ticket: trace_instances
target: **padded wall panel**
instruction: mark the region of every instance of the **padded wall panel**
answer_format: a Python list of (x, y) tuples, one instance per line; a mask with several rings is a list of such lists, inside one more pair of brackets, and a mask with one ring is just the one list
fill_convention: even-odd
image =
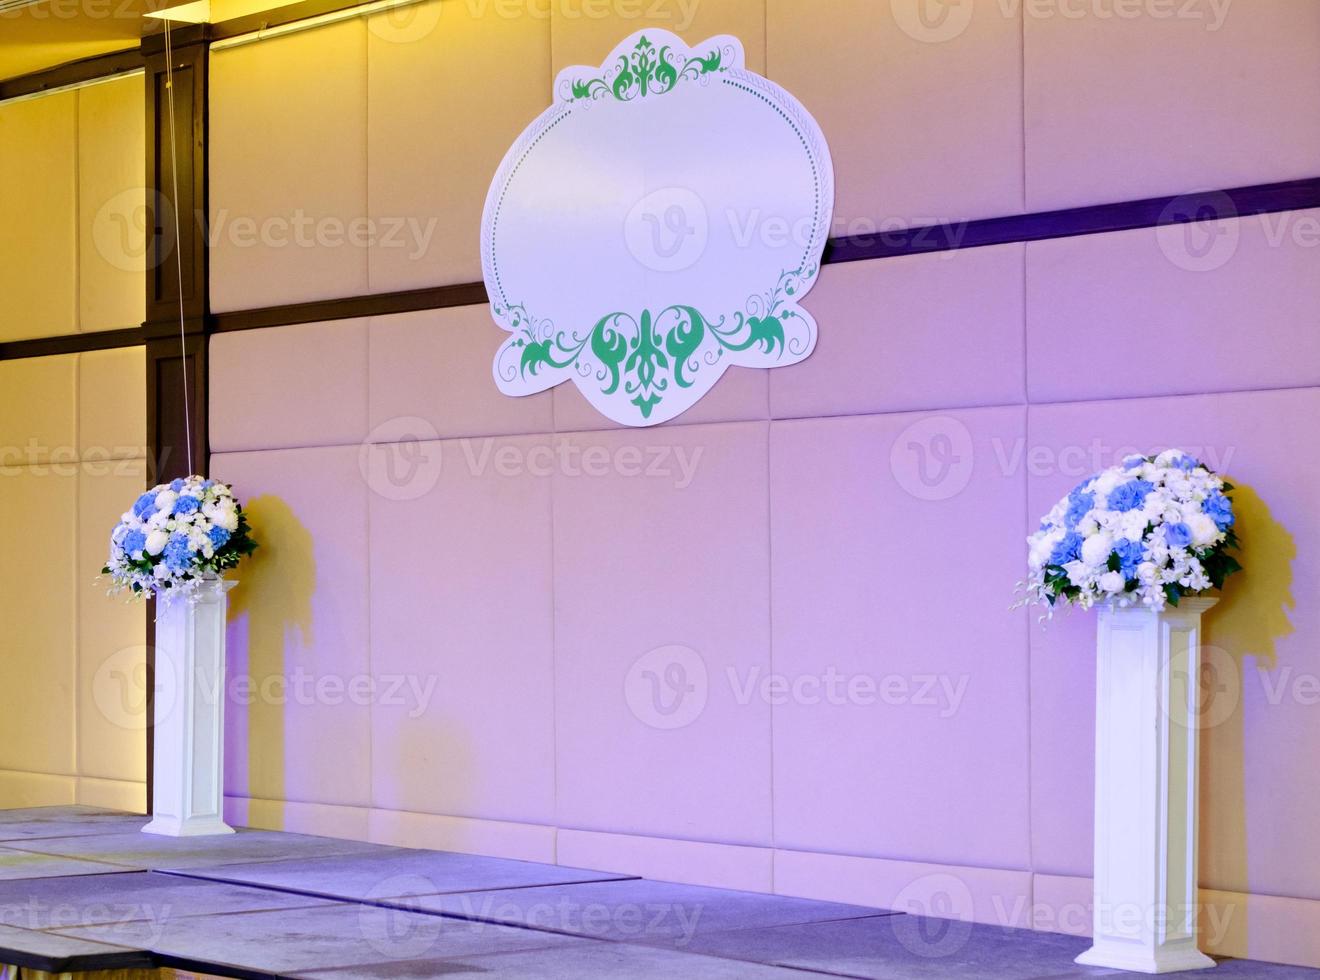
[(554, 680), (550, 436), (476, 439), (371, 447), (368, 476), (371, 537), (371, 659), (373, 674), (396, 695), (372, 707), (372, 805), (377, 808), (546, 824), (554, 821)]
[[(1238, 219), (1037, 242), (1027, 245), (1027, 366), (1032, 401), (1125, 397), (1239, 389), (1293, 387), (1320, 384), (1320, 337), (1315, 314), (1320, 297), (1320, 209)], [(1149, 350), (1151, 356), (1132, 356), (1137, 350)]]
[(79, 330), (92, 331), (139, 326), (145, 318), (145, 274), (149, 233), (145, 184), (144, 80), (140, 74), (78, 89), (78, 143), (77, 147), (79, 264), (78, 269)]
[(817, 346), (810, 358), (796, 365), (768, 372), (772, 414), (777, 418), (823, 416), (1016, 403), (1023, 399), (1023, 246), (1015, 245), (825, 266), (818, 284), (804, 302), (820, 326)]
[(1025, 409), (1014, 407), (924, 414), (775, 422), (771, 440), (773, 671), (779, 687), (761, 686), (757, 696), (774, 705), (775, 843), (781, 847), (986, 867), (1029, 868), (1026, 614), (1007, 609), (1021, 562), (1023, 474), (1010, 455), (1025, 435)]
[(62, 355), (48, 357), (0, 361), (0, 472), (8, 473), (11, 468), (31, 464), (69, 463), (77, 459), (77, 399), (78, 355)]
[(0, 228), (4, 231), (0, 270), (0, 295), (5, 299), (0, 313), (0, 342), (73, 333), (77, 330), (78, 255), (77, 158), (78, 93), (67, 91), (43, 97), (0, 104)]
[(455, 0), (430, 1), (377, 14), (368, 19), (368, 193), (371, 217), (382, 232), (370, 249), (370, 290), (377, 293), (482, 279), (478, 236), (486, 192), (504, 154), (524, 128), (550, 103), (549, 20), (529, 13), (537, 5), (476, 4)]
[(765, 484), (767, 424), (735, 423), (559, 436), (554, 444), (562, 454), (554, 475), (555, 683), (559, 827), (764, 846), (770, 840), (770, 706), (759, 700), (739, 698), (742, 680), (769, 671), (768, 518)]
[(213, 452), (359, 444), (367, 435), (367, 319), (357, 319), (220, 334), (210, 340), (210, 441)]
[(226, 750), (227, 789), (233, 795), (363, 807), (369, 802), (370, 714), (373, 700), (368, 646), (367, 489), (360, 470), (358, 447), (222, 454), (212, 456), (212, 476), (233, 484), (249, 515), (260, 550), (233, 576), (240, 584), (230, 595), (229, 651), (231, 675)]
[(79, 465), (76, 564), (72, 574), (77, 598), (77, 754), (79, 775), (113, 780), (142, 782), (146, 777), (147, 684), (145, 675), (147, 604), (106, 596), (106, 584), (96, 578), (108, 555), (110, 531), (146, 484), (146, 467), (144, 459), (86, 462)]
[(677, 34), (691, 45), (717, 34), (733, 34), (744, 42), (747, 66), (753, 71), (764, 73), (766, 60), (765, 27), (765, 0), (649, 0), (645, 3), (624, 3), (580, 4), (555, 1), (547, 4), (530, 3), (526, 9), (551, 12), (553, 66), (555, 73), (571, 65), (598, 66), (620, 41), (637, 31), (657, 26)]
[(864, 234), (886, 229), (1016, 213), (1023, 207), (1021, 7), (999, 3), (931, 4), (849, 0), (809, 3), (798, 0), (768, 0), (768, 65), (770, 77), (793, 92), (817, 118), (830, 142), (837, 178), (835, 234)]
[(507, 334), (495, 325), (486, 304), (371, 318), (369, 330), (370, 394), (369, 422), (373, 441), (397, 441), (405, 437), (437, 438), (547, 432), (553, 429), (552, 395), (549, 391), (516, 399), (503, 395), (492, 381), (491, 362)]
[[(0, 660), (0, 769), (71, 776), (75, 772), (74, 735), (77, 706), (74, 664), (75, 635), (76, 515), (77, 463), (52, 466), (30, 466), (7, 471), (0, 478), (0, 625), (7, 653)], [(83, 578), (95, 576), (92, 569)]]
[(78, 437), (79, 459), (90, 462), (146, 457), (146, 365), (145, 348), (129, 347), (80, 354), (78, 364)]
[(214, 311), (258, 308), (367, 293), (367, 248), (371, 237), (367, 211), (367, 140), (366, 23), (357, 19), (211, 53), (210, 64), (210, 166), (211, 304)]
[(1249, 5), (1230, 3), (1130, 4), (1123, 9), (1101, 4), (1035, 4), (1047, 14), (1025, 18), (1027, 205), (1035, 211), (1317, 176), (1320, 171), (1320, 118), (1297, 93), (1320, 89), (1320, 4), (1290, 0), (1257, 0)]

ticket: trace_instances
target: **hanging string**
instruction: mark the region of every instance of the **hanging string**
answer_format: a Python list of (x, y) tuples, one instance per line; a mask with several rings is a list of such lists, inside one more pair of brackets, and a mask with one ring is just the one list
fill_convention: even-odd
[(180, 361), (183, 390), (184, 419), (188, 473), (192, 475), (193, 457), (191, 434), (191, 413), (190, 409), (182, 261), (182, 239), (179, 206), (178, 171), (176, 141), (173, 67), (170, 20), (165, 18), (166, 93), (169, 122), (170, 159), (172, 185), (175, 239), (174, 246), (176, 261), (180, 335)]

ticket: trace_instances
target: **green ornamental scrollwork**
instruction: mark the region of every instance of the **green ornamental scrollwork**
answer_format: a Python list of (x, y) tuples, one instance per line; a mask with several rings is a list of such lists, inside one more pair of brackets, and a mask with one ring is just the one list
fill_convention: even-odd
[(743, 311), (713, 319), (692, 305), (670, 305), (655, 313), (646, 309), (636, 316), (623, 312), (607, 313), (586, 331), (567, 331), (535, 319), (521, 304), (495, 310), (516, 334), (504, 346), (496, 367), (507, 380), (534, 378), (546, 370), (574, 369), (581, 379), (595, 379), (603, 396), (613, 395), (621, 389), (646, 420), (671, 391), (690, 388), (704, 369), (714, 369), (728, 355), (751, 351), (765, 359), (781, 359), (786, 351), (801, 356), (786, 337), (785, 325), (791, 320), (804, 318), (794, 301), (803, 285), (814, 279), (818, 268), (814, 264), (783, 273), (771, 293), (752, 297)]
[(683, 80), (695, 80), (724, 70), (724, 54), (718, 47), (701, 56), (684, 57), (680, 66), (669, 44), (658, 49), (643, 35), (631, 53), (621, 55), (615, 69), (604, 76), (577, 80), (572, 85), (572, 99), (576, 101), (612, 98), (622, 102), (670, 92)]

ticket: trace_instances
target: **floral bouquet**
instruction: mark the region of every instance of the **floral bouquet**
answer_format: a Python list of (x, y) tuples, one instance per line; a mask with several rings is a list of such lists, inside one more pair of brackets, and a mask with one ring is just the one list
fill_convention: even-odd
[(1122, 606), (1142, 604), (1158, 611), (1167, 603), (1176, 606), (1182, 597), (1222, 587), (1224, 580), (1242, 567), (1227, 551), (1237, 547), (1232, 502), (1228, 494), (1234, 488), (1191, 456), (1175, 449), (1150, 457), (1136, 455), (1082, 482), (1054, 507), (1028, 539), (1030, 575), (1019, 587), (1027, 593), (1021, 604), (1072, 604), (1085, 609), (1100, 601)]
[(249, 535), (249, 524), (229, 485), (192, 475), (155, 488), (141, 495), (112, 532), (109, 559), (102, 572), (111, 578), (113, 592), (130, 591), (134, 597), (152, 596), (170, 598), (193, 591), (203, 580), (216, 577), (237, 565), (241, 557), (252, 554), (257, 545)]

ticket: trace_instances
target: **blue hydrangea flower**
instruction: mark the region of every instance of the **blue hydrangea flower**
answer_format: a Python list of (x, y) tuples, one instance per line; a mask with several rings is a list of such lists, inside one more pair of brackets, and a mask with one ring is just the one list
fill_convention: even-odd
[(1108, 508), (1118, 512), (1126, 512), (1140, 508), (1144, 505), (1146, 498), (1153, 489), (1153, 485), (1148, 481), (1137, 479), (1123, 484), (1111, 491), (1108, 497)]
[(200, 502), (196, 497), (189, 495), (185, 495), (178, 497), (173, 510), (174, 515), (185, 516), (196, 512), (200, 506)]
[(1219, 492), (1215, 492), (1206, 499), (1203, 505), (1204, 512), (1214, 520), (1220, 531), (1226, 530), (1234, 524), (1235, 520), (1231, 502), (1226, 496)]
[(169, 570), (177, 573), (186, 570), (191, 563), (192, 555), (187, 535), (177, 532), (169, 538), (163, 553), (164, 561)]
[(1051, 554), (1048, 564), (1053, 565), (1062, 565), (1079, 557), (1083, 540), (1082, 536), (1074, 531), (1069, 531), (1057, 544)]
[(1188, 472), (1200, 466), (1200, 462), (1195, 457), (1185, 453), (1183, 453), (1171, 461), (1171, 465), (1178, 469)]
[(156, 493), (153, 491), (148, 491), (140, 496), (133, 506), (132, 511), (135, 517), (140, 519), (155, 511), (156, 507)]
[(1125, 578), (1129, 579), (1135, 576), (1137, 567), (1143, 559), (1143, 547), (1141, 542), (1121, 539), (1115, 547), (1114, 551), (1118, 555), (1120, 563), (1120, 571)]
[(1135, 454), (1127, 456), (1123, 459), (1122, 463), (1124, 470), (1131, 470), (1136, 469), (1143, 465), (1146, 461), (1146, 457)]
[(214, 548), (218, 549), (224, 546), (230, 538), (230, 532), (221, 526), (216, 525), (209, 530), (208, 535)]
[(1180, 522), (1165, 525), (1165, 535), (1167, 543), (1171, 547), (1187, 547), (1192, 542), (1192, 534), (1189, 527), (1184, 523)]
[(1074, 529), (1078, 523), (1094, 506), (1094, 494), (1090, 492), (1081, 492), (1074, 490), (1069, 496), (1069, 505), (1065, 517), (1066, 527), (1070, 530)]
[(184, 486), (184, 480), (176, 478), (169, 485), (170, 490), (176, 493), (180, 492)]
[(136, 530), (131, 530), (124, 537), (122, 544), (122, 550), (130, 556), (144, 549), (146, 541), (146, 535), (142, 531)]

